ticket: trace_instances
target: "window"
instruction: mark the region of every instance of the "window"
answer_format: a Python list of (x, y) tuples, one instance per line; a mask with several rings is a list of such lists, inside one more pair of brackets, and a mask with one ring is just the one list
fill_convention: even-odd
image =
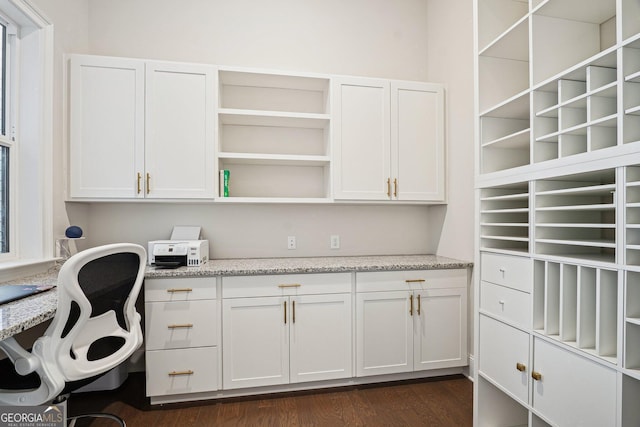
[(0, 0), (0, 281), (8, 280), (37, 272), (49, 265), (54, 255), (52, 187), (53, 167), (53, 138), (52, 123), (53, 101), (53, 26), (29, 0)]
[(12, 221), (10, 208), (12, 199), (11, 188), (11, 161), (13, 154), (14, 138), (11, 134), (12, 124), (11, 109), (12, 103), (12, 92), (10, 88), (10, 71), (12, 62), (10, 44), (15, 34), (15, 26), (9, 24), (6, 18), (0, 15), (0, 253), (5, 254), (10, 252), (12, 248), (11, 240), (13, 236), (11, 229)]

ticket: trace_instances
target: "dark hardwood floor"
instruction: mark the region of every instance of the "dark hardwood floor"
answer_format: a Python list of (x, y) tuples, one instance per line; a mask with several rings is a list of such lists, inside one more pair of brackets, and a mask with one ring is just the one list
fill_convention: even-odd
[[(144, 375), (137, 373), (131, 375), (119, 390), (78, 394), (72, 395), (68, 405), (68, 415), (97, 411), (116, 414), (124, 419), (129, 427), (141, 427), (272, 426), (427, 426), (431, 427), (472, 426), (472, 382), (462, 376), (453, 376), (415, 381), (332, 389), (328, 391), (303, 392), (238, 399), (151, 406), (144, 394)], [(112, 421), (99, 419), (91, 421), (84, 419), (77, 422), (76, 426), (111, 427), (115, 425)]]

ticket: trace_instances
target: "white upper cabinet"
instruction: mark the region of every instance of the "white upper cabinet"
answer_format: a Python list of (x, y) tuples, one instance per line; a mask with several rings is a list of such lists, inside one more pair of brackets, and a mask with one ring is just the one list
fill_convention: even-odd
[(437, 84), (311, 74), (284, 73), (208, 65), (70, 54), (70, 91), (69, 200), (205, 199), (229, 203), (324, 203), (342, 200), (378, 202), (445, 203), (444, 89)]
[(404, 82), (391, 82), (391, 175), (393, 179), (393, 197), (402, 201), (420, 201), (445, 202), (445, 197), (444, 91), (442, 86), (437, 84)]
[(213, 198), (215, 186), (214, 155), (214, 114), (216, 91), (215, 68), (210, 66), (152, 62), (129, 59), (73, 55), (70, 63), (70, 198)]
[(214, 114), (216, 89), (215, 68), (208, 66), (151, 62), (146, 65), (146, 113), (145, 127), (146, 133), (145, 168), (146, 197), (155, 198), (213, 198), (215, 193), (214, 154)]
[(445, 202), (444, 90), (441, 85), (424, 83), (352, 78), (338, 78), (334, 80), (333, 93), (334, 132), (333, 141), (334, 198), (344, 200), (385, 200), (439, 202)]
[(138, 180), (138, 173), (142, 173), (144, 168), (144, 62), (136, 60), (87, 56), (72, 56), (70, 62), (70, 198), (94, 197), (109, 198), (130, 198), (142, 196), (137, 192)]
[(390, 154), (391, 150), (390, 131), (390, 89), (388, 81), (369, 79), (345, 79), (335, 80), (333, 94), (334, 130), (333, 135), (334, 165), (334, 198), (339, 199), (378, 200), (390, 200), (391, 186)]

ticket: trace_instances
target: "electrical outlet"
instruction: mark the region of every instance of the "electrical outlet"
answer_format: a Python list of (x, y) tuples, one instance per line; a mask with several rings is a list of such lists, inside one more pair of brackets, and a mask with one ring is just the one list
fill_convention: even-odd
[(296, 237), (294, 236), (288, 236), (287, 239), (287, 248), (290, 250), (292, 250), (296, 249)]
[(331, 235), (330, 238), (330, 248), (333, 249), (339, 249), (340, 247), (340, 236), (338, 235)]

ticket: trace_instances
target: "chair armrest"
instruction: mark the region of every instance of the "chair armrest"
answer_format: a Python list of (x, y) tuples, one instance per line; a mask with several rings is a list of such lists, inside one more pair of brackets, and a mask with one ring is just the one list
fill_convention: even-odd
[(27, 375), (33, 372), (40, 367), (40, 360), (28, 351), (23, 348), (15, 339), (14, 337), (10, 337), (0, 341), (0, 348), (6, 353), (8, 357), (13, 363), (17, 373), (21, 375)]

